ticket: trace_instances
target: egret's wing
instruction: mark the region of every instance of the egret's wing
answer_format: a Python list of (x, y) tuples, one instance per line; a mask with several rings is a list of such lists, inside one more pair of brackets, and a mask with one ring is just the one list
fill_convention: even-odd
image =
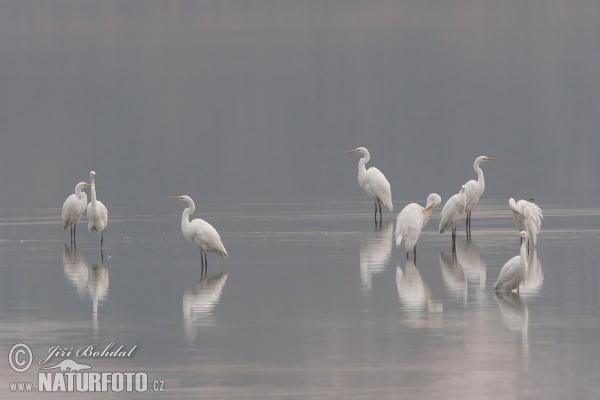
[(410, 234), (415, 234), (418, 238), (423, 225), (423, 207), (415, 203), (411, 203), (404, 208), (399, 214), (397, 218), (395, 234), (396, 238), (396, 245), (399, 246), (403, 238), (405, 238)]
[(364, 188), (367, 193), (372, 196), (381, 199), (388, 211), (393, 211), (391, 188), (389, 181), (386, 178), (381, 171), (374, 167), (370, 167), (366, 172), (366, 183)]

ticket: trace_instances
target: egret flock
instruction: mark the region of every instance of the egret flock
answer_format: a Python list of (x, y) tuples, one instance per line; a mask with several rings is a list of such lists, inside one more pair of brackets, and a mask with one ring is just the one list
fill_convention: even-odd
[[(512, 258), (502, 267), (498, 280), (494, 285), (495, 291), (510, 291), (518, 289), (527, 274), (528, 263), (526, 255), (537, 243), (537, 235), (540, 231), (543, 214), (539, 206), (526, 200), (517, 201), (510, 197), (509, 206), (513, 212), (514, 223), (519, 231), (516, 235), (521, 237), (520, 255)], [(108, 210), (97, 198), (95, 179), (97, 174), (91, 170), (90, 175), (90, 183), (80, 182), (75, 186), (75, 193), (70, 195), (64, 203), (62, 210), (63, 229), (71, 228), (71, 243), (75, 244), (76, 225), (87, 208), (88, 230), (99, 232), (101, 253), (103, 246), (103, 235), (108, 223)], [(493, 157), (481, 156), (476, 158), (473, 168), (477, 175), (477, 180), (470, 180), (460, 187), (460, 191), (449, 198), (442, 208), (439, 219), (439, 233), (444, 233), (447, 229), (451, 229), (453, 252), (455, 248), (457, 226), (462, 218), (466, 215), (466, 234), (469, 239), (471, 235), (471, 213), (485, 190), (485, 179), (480, 164), (485, 161), (495, 161)], [(209, 223), (201, 219), (189, 220), (190, 216), (195, 210), (195, 204), (190, 196), (169, 196), (170, 199), (185, 201), (188, 206), (183, 211), (181, 219), (181, 229), (184, 237), (196, 245), (200, 252), (202, 276), (207, 273), (207, 253), (211, 252), (227, 259), (228, 254), (217, 230)], [(397, 247), (403, 242), (408, 260), (412, 250), (416, 262), (416, 245), (422, 230), (430, 219), (434, 207), (441, 204), (442, 198), (436, 193), (430, 193), (424, 206), (414, 203), (407, 204), (397, 216), (395, 233)], [(363, 157), (358, 162), (358, 183), (375, 202), (375, 211), (374, 215), (376, 228), (381, 228), (382, 220), (382, 204), (388, 211), (393, 212), (391, 185), (382, 172), (374, 167), (366, 168), (366, 164), (370, 161), (370, 152), (364, 147), (358, 147), (345, 153), (361, 153)], [(91, 200), (86, 209), (87, 196), (83, 189), (87, 187), (91, 188)], [(379, 224), (376, 222), (379, 211)]]
[[(513, 210), (514, 223), (519, 231), (517, 235), (521, 237), (521, 245), (520, 256), (515, 256), (504, 265), (497, 281), (494, 286), (496, 291), (511, 291), (518, 288), (527, 274), (528, 261), (526, 256), (528, 249), (532, 249), (537, 243), (536, 239), (541, 227), (542, 211), (537, 205), (526, 200), (520, 200), (516, 202), (512, 197), (509, 201), (509, 207)], [(450, 197), (444, 205), (440, 214), (439, 233), (443, 234), (447, 229), (451, 229), (453, 251), (455, 251), (456, 235), (457, 227), (462, 217), (466, 215), (466, 232), (467, 238), (471, 238), (471, 218), (472, 210), (477, 204), (485, 189), (485, 179), (480, 164), (485, 161), (496, 161), (493, 157), (481, 156), (476, 158), (473, 167), (477, 175), (477, 180), (470, 180), (463, 185), (458, 193)], [(441, 197), (435, 193), (430, 193), (425, 208), (415, 203), (408, 204), (397, 216), (395, 234), (397, 247), (404, 241), (407, 258), (412, 250), (416, 260), (416, 244), (423, 228), (429, 220), (433, 208), (441, 203)], [(359, 152), (364, 156), (359, 161), (358, 180), (360, 185), (375, 202), (375, 222), (377, 228), (377, 211), (379, 206), (380, 217), (379, 226), (381, 228), (381, 202), (389, 211), (393, 211), (392, 197), (390, 184), (381, 171), (374, 167), (366, 168), (365, 164), (370, 160), (370, 153), (366, 148), (360, 147), (353, 150), (348, 150), (347, 153)]]

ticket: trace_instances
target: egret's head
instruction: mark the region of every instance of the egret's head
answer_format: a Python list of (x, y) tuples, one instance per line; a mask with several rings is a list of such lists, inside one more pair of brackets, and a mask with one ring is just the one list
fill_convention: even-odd
[(461, 188), (460, 192), (464, 192), (465, 190), (465, 185), (462, 185)]
[(351, 150), (346, 151), (346, 153), (354, 153), (359, 152), (363, 154), (368, 154), (368, 150), (364, 147), (358, 147), (358, 148)]
[(96, 172), (95, 171), (91, 171), (90, 173), (90, 177), (92, 178), (97, 176)]
[(438, 205), (441, 204), (442, 200), (440, 196), (436, 193), (432, 193), (428, 196), (427, 200), (427, 204), (424, 210), (423, 209), (424, 212), (429, 210)]
[(523, 238), (525, 238), (527, 236), (527, 232), (526, 231), (523, 231), (515, 233), (515, 235), (519, 236)]

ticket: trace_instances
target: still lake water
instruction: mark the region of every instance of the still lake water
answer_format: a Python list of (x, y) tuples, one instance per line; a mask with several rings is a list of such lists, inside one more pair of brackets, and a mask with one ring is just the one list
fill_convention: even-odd
[[(4, 360), (15, 342), (29, 344), (37, 364), (52, 346), (137, 346), (131, 358), (75, 358), (96, 371), (148, 372), (149, 379), (165, 381), (165, 391), (153, 396), (173, 398), (600, 398), (598, 261), (600, 229), (600, 139), (600, 4), (596, 1), (391, 1), (150, 1), (118, 0), (98, 2), (23, 0), (0, 2), (0, 344)], [(480, 154), (499, 159), (485, 165), (486, 192), (473, 214), (473, 240), (466, 242), (461, 228), (454, 257), (449, 236), (436, 234), (438, 208), (419, 240), (416, 266), (392, 243), (393, 220), (403, 206), (437, 191), (445, 201), (475, 175), (471, 163)], [(520, 250), (507, 204), (509, 198), (535, 197), (545, 216), (529, 279), (520, 296), (495, 296), (491, 288), (503, 264)], [(103, 260), (99, 250), (99, 237), (79, 225), (76, 252), (60, 227), (60, 207), (77, 182), (89, 179), (89, 170), (97, 171), (98, 195), (110, 212)], [(167, 199), (184, 193), (196, 200), (197, 214), (216, 226), (230, 255), (226, 260), (209, 253), (208, 278), (201, 279), (199, 253), (181, 234), (179, 223), (184, 204)], [(370, 148), (372, 165), (383, 171), (391, 183), (395, 210), (384, 214), (383, 230), (375, 232), (372, 207), (356, 180), (358, 156), (343, 153), (359, 146)], [(38, 364), (20, 375), (0, 361), (0, 398), (10, 397), (9, 382), (37, 382)], [(124, 397), (118, 393), (103, 393), (89, 398)]]

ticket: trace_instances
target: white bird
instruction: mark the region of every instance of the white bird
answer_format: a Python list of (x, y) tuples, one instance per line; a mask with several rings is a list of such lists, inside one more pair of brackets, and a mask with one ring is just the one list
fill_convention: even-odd
[(186, 239), (194, 243), (200, 251), (201, 255), (201, 273), (207, 273), (207, 267), (206, 252), (212, 252), (222, 257), (227, 258), (228, 254), (218, 233), (212, 225), (201, 219), (195, 219), (189, 222), (189, 216), (195, 211), (195, 205), (192, 199), (188, 196), (169, 196), (170, 199), (187, 201), (188, 207), (182, 212), (181, 227), (182, 233)]
[(447, 228), (451, 226), (452, 232), (453, 248), (455, 248), (456, 228), (465, 211), (466, 204), (465, 185), (462, 185), (460, 192), (452, 196), (445, 204), (441, 212), (440, 217), (439, 232), (444, 233)]
[[(519, 293), (519, 286), (526, 278), (528, 270), (527, 249), (526, 240), (523, 240), (520, 249), (520, 255), (511, 258), (502, 268), (497, 281), (495, 282), (494, 287), (496, 291), (511, 291), (517, 288), (517, 293)], [(528, 232), (524, 231), (515, 234), (522, 238), (526, 238)]]
[(418, 241), (422, 228), (428, 223), (433, 208), (441, 203), (442, 199), (437, 193), (431, 193), (427, 199), (426, 207), (422, 207), (416, 203), (410, 203), (401, 211), (397, 217), (395, 233), (396, 239), (396, 246), (399, 246), (404, 239), (405, 245), (406, 254), (408, 259), (409, 253), (412, 249), (416, 258), (416, 242)]
[(526, 231), (528, 235), (529, 246), (534, 247), (537, 243), (537, 236), (541, 229), (541, 221), (543, 218), (542, 209), (534, 203), (524, 200), (519, 200), (517, 203), (513, 198), (509, 198), (509, 206), (513, 212), (513, 219), (515, 225), (519, 231)]
[(101, 201), (97, 200), (94, 180), (97, 175), (94, 171), (90, 171), (91, 191), (91, 202), (87, 205), (88, 231), (97, 231), (101, 236), (101, 251), (102, 253), (103, 239), (103, 233), (107, 226), (108, 218), (108, 214), (107, 209)]
[(367, 149), (363, 147), (358, 147), (357, 149), (345, 151), (348, 153), (360, 152), (364, 157), (359, 160), (358, 169), (358, 180), (360, 185), (366, 192), (370, 196), (374, 198), (375, 202), (375, 221), (377, 221), (377, 208), (379, 204), (380, 222), (381, 227), (381, 217), (382, 219), (381, 208), (382, 201), (387, 210), (393, 212), (392, 196), (389, 182), (385, 177), (381, 171), (374, 167), (366, 169), (365, 165), (370, 159), (370, 155)]
[(87, 194), (81, 190), (85, 187), (89, 187), (90, 184), (83, 182), (79, 182), (75, 188), (75, 193), (70, 195), (63, 204), (62, 215), (63, 229), (66, 230), (69, 226), (71, 229), (71, 240), (74, 241), (75, 237), (75, 231), (77, 222), (80, 220), (86, 208), (87, 202)]
[(480, 167), (481, 162), (486, 161), (493, 161), (497, 159), (484, 156), (476, 157), (473, 167), (478, 176), (478, 180), (470, 180), (465, 184), (466, 206), (465, 205), (466, 221), (466, 226), (467, 234), (470, 234), (471, 226), (471, 214), (472, 210), (478, 202), (485, 189), (485, 183), (483, 171)]

